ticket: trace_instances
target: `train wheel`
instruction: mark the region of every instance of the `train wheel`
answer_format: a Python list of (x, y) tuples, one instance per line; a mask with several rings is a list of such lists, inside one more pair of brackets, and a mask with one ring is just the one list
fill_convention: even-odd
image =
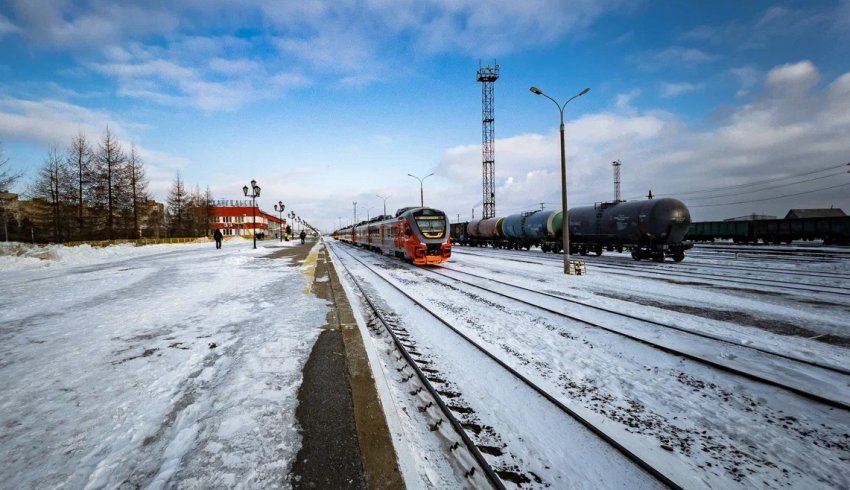
[(636, 261), (642, 260), (641, 259), (640, 255), (637, 250), (633, 250), (631, 253), (631, 257)]
[(545, 244), (542, 244), (541, 247), (542, 252), (547, 253), (545, 252), (549, 252), (549, 246)]
[(663, 262), (665, 258), (663, 252), (656, 252), (652, 254), (652, 260), (656, 262)]
[(684, 252), (683, 252), (679, 251), (681, 252), (676, 252), (673, 256), (673, 260), (676, 262), (680, 262), (684, 260), (685, 256)]
[(601, 256), (603, 252), (603, 249), (601, 245), (597, 245), (594, 250), (594, 252), (597, 256)]

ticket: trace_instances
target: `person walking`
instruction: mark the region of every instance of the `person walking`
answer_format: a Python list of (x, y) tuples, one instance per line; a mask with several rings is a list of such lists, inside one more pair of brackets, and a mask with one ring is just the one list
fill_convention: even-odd
[(223, 235), (220, 229), (216, 229), (214, 233), (214, 237), (216, 244), (216, 249), (221, 249), (222, 245)]
[(299, 236), (301, 241), (301, 245), (305, 243), (306, 233), (304, 230), (302, 230)]

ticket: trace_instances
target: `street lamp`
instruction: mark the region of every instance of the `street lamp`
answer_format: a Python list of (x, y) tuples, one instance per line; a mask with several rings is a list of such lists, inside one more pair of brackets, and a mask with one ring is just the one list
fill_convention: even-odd
[(293, 230), (294, 220), (296, 215), (295, 215), (294, 211), (291, 211), (289, 215), (290, 221), (290, 222), (288, 225), (289, 230), (289, 234), (291, 234)]
[(387, 214), (386, 211), (386, 201), (391, 195), (386, 196), (386, 197), (378, 195), (375, 195), (378, 197), (382, 199), (383, 199), (383, 214), (384, 216)]
[(433, 173), (430, 174), (422, 178), (420, 178), (412, 174), (408, 174), (408, 176), (410, 176), (420, 181), (420, 207), (424, 207), (424, 203), (423, 184), (424, 180), (433, 175), (435, 174)]
[(260, 193), (261, 189), (257, 184), (255, 180), (250, 181), (251, 186), (252, 194), (249, 195), (249, 186), (243, 186), (243, 192), (246, 197), (252, 197), (252, 217), (253, 221), (252, 225), (253, 231), (253, 248), (256, 249), (256, 198), (260, 197)]
[(563, 219), (562, 228), (562, 238), (564, 250), (564, 274), (571, 275), (570, 261), (569, 256), (570, 252), (569, 239), (569, 225), (567, 201), (567, 189), (566, 166), (564, 132), (564, 119), (563, 115), (566, 105), (575, 98), (585, 95), (590, 89), (586, 88), (576, 95), (567, 100), (562, 106), (556, 100), (542, 92), (539, 88), (533, 86), (529, 89), (534, 94), (543, 96), (554, 102), (560, 113), (560, 137), (561, 159), (562, 210)]
[(275, 211), (279, 212), (279, 218), (280, 222), (279, 227), (280, 227), (279, 234), (281, 244), (283, 240), (283, 217), (282, 217), (285, 207), (281, 200), (280, 202), (274, 206)]

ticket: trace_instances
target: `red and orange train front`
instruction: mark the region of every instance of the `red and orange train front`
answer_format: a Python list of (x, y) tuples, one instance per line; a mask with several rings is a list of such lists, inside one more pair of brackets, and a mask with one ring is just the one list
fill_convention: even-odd
[(399, 210), (394, 217), (381, 217), (345, 230), (340, 234), (345, 236), (344, 241), (349, 241), (354, 245), (397, 257), (419, 265), (439, 264), (451, 257), (451, 244), (448, 223), (445, 213), (432, 208), (412, 207)]

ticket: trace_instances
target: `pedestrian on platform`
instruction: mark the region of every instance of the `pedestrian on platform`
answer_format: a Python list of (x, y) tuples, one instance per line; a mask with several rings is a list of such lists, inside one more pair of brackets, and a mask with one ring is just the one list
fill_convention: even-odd
[(303, 244), (305, 243), (306, 233), (304, 230), (302, 230), (299, 236), (301, 240), (301, 244)]
[(220, 229), (216, 229), (214, 233), (214, 239), (216, 243), (216, 249), (221, 249), (222, 245), (223, 235)]

